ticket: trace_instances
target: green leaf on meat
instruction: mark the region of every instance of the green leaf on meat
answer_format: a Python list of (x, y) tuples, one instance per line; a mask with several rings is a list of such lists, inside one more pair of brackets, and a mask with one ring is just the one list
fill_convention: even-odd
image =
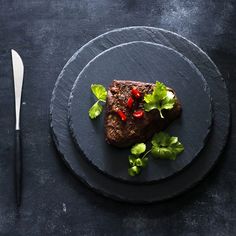
[(145, 104), (144, 105), (144, 110), (148, 112), (154, 109), (157, 109), (160, 113), (161, 118), (165, 118), (164, 117), (162, 113), (162, 110), (167, 109), (165, 110), (171, 109), (173, 108), (176, 102), (176, 99), (173, 93), (169, 91), (168, 90), (166, 86), (163, 83), (156, 81), (156, 83), (152, 93), (150, 94), (146, 94), (144, 97)]

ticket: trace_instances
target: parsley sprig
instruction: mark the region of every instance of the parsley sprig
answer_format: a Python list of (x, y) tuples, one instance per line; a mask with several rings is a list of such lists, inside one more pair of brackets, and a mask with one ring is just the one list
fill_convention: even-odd
[(91, 119), (95, 119), (97, 117), (101, 114), (103, 110), (103, 105), (102, 107), (101, 102), (105, 103), (106, 101), (107, 93), (106, 89), (103, 85), (99, 84), (92, 84), (91, 86), (91, 90), (92, 92), (98, 100), (94, 103), (94, 104), (89, 110), (89, 116)]
[[(128, 170), (128, 172), (130, 176), (134, 176), (140, 173), (142, 168), (145, 168), (148, 162), (148, 157), (146, 157), (147, 155), (151, 150), (150, 150), (144, 154), (143, 153), (146, 151), (146, 144), (142, 143), (137, 143), (139, 144), (135, 144), (131, 149), (131, 154), (128, 158), (130, 166), (130, 167)], [(143, 154), (142, 157), (141, 158), (141, 154)]]
[(162, 132), (159, 133), (154, 135), (151, 142), (152, 143), (152, 147), (151, 152), (153, 157), (158, 158), (165, 159), (176, 160), (177, 155), (184, 151), (184, 147), (178, 139), (178, 137), (170, 136), (168, 133)]
[(157, 81), (156, 82), (153, 92), (150, 94), (146, 94), (144, 97), (145, 104), (144, 105), (144, 110), (148, 112), (154, 109), (158, 109), (158, 110), (160, 113), (161, 118), (164, 118), (162, 111), (164, 109), (171, 109), (173, 108), (175, 103), (176, 103), (176, 99), (173, 93), (169, 91), (168, 90), (166, 86), (162, 83)]
[(178, 137), (171, 136), (167, 133), (163, 132), (161, 132), (154, 134), (154, 135), (151, 142), (152, 146), (150, 150), (146, 151), (146, 144), (142, 143), (135, 144), (131, 149), (131, 154), (128, 158), (130, 167), (128, 170), (128, 175), (133, 176), (140, 174), (141, 170), (147, 166), (148, 160), (148, 154), (151, 153), (154, 158), (157, 158), (175, 160), (177, 156), (177, 155), (184, 151), (184, 147), (178, 139)]

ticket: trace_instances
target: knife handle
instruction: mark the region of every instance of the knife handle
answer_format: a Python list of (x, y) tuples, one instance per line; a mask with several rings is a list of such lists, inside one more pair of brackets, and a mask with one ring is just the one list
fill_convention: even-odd
[(22, 180), (22, 156), (21, 139), (21, 134), (20, 130), (16, 130), (15, 133), (15, 183), (16, 199), (16, 203), (17, 207), (19, 207), (21, 203), (21, 198)]

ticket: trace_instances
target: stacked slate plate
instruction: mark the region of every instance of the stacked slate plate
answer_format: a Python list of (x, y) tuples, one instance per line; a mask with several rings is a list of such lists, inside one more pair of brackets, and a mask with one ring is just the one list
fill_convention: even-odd
[[(209, 57), (197, 46), (183, 37), (172, 32), (157, 28), (149, 27), (130, 27), (113, 30), (101, 35), (92, 40), (79, 49), (70, 59), (63, 68), (58, 78), (53, 92), (50, 109), (51, 127), (54, 141), (62, 159), (72, 172), (82, 181), (97, 192), (117, 200), (135, 203), (149, 203), (167, 199), (177, 195), (192, 187), (204, 177), (214, 165), (220, 156), (227, 141), (230, 124), (230, 111), (229, 100), (226, 85), (218, 69)], [(148, 166), (139, 176), (131, 177), (127, 174), (129, 148), (120, 149), (107, 144), (104, 135), (104, 114), (92, 121), (88, 115), (88, 111), (95, 101), (90, 89), (91, 84), (98, 83), (108, 87), (114, 79), (139, 81), (155, 83), (157, 80), (174, 89), (181, 102), (183, 109), (181, 117), (170, 125), (167, 130), (171, 135), (178, 136), (185, 147), (185, 151), (175, 161), (163, 160), (150, 160)]]

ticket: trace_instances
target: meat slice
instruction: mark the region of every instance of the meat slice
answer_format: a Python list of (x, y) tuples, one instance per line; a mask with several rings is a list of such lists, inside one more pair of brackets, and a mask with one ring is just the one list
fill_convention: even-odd
[[(143, 108), (144, 104), (143, 95), (152, 92), (155, 84), (150, 83), (146, 83), (134, 81), (114, 80), (110, 86), (108, 92), (106, 104), (105, 125), (105, 131), (106, 141), (110, 144), (114, 145), (118, 147), (127, 147), (140, 142), (144, 142), (151, 137), (152, 137), (155, 132), (158, 132), (166, 128), (169, 124), (180, 116), (181, 112), (181, 106), (179, 101), (173, 89), (169, 88), (168, 87), (168, 91), (173, 93), (176, 98), (176, 103), (172, 110), (163, 110), (164, 119), (161, 118), (158, 110), (153, 110), (149, 112), (145, 112)], [(141, 97), (137, 98), (131, 93), (132, 89), (137, 89), (140, 93)], [(134, 116), (133, 112), (138, 111), (144, 112), (140, 117)], [(133, 103), (132, 108), (127, 104), (130, 97), (132, 97)]]

